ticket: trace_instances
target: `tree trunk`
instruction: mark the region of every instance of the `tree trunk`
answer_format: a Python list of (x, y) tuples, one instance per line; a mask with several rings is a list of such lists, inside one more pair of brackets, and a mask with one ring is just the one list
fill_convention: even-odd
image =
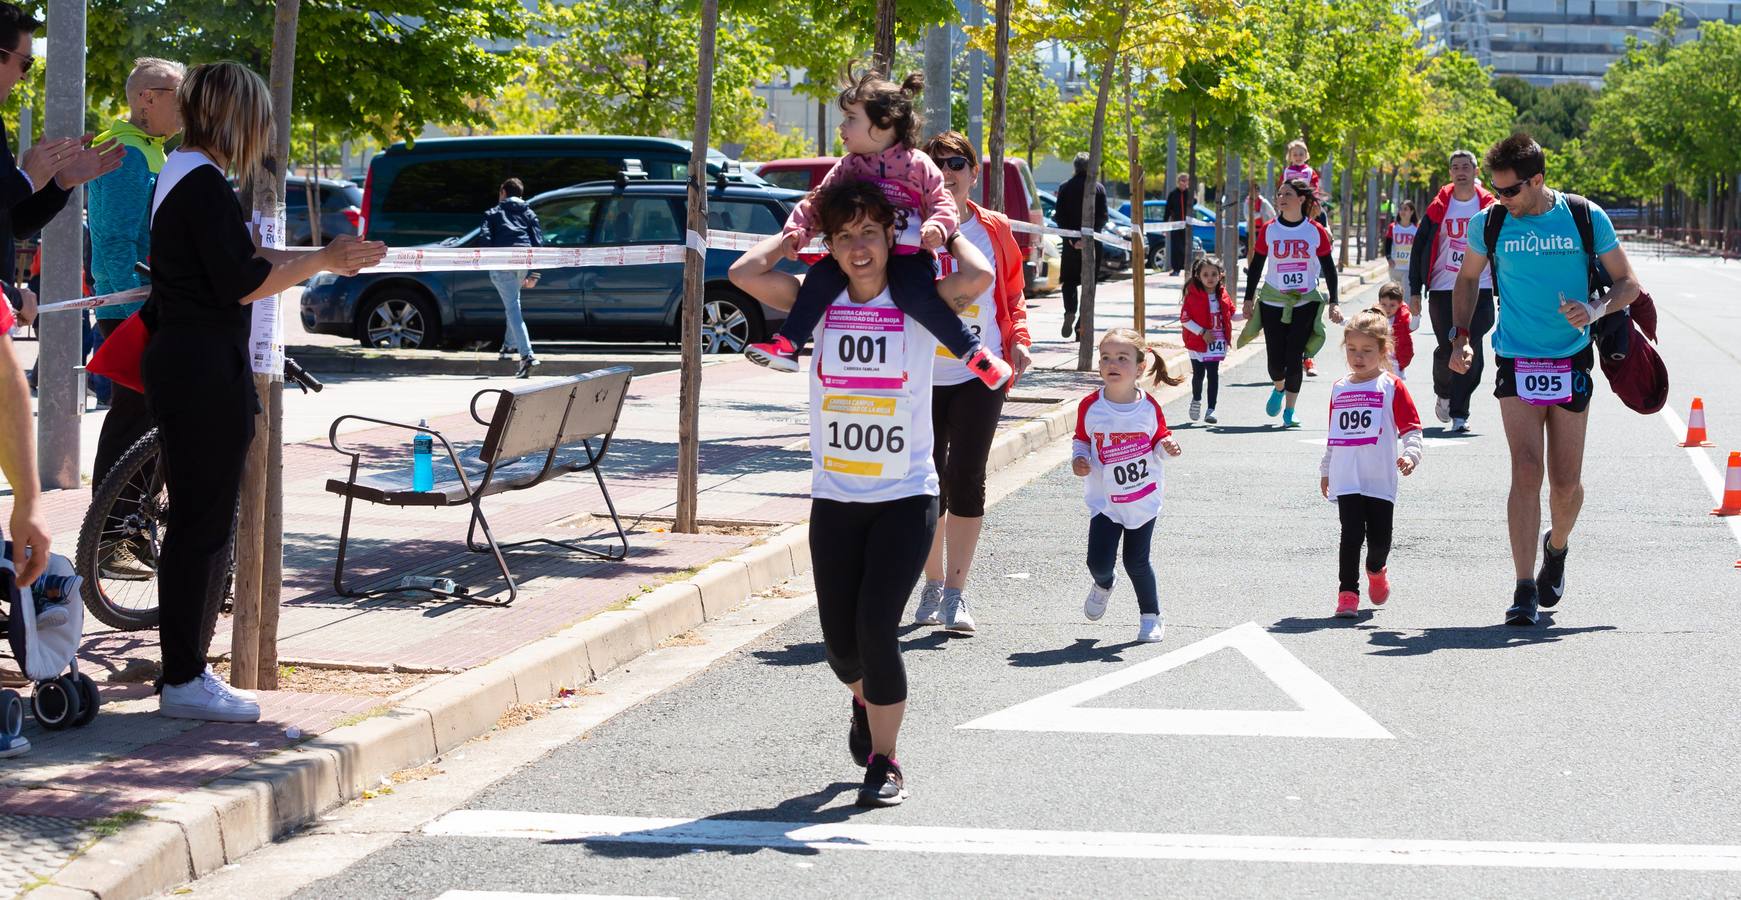
[(995, 14), (995, 40), (993, 70), (993, 102), (992, 121), (988, 136), (987, 154), (990, 162), (989, 169), (983, 177), (988, 178), (988, 201), (993, 210), (1004, 212), (1004, 185), (1003, 166), (1008, 97), (1008, 79), (1010, 24), (1013, 0), (997, 0)]
[[(282, 577), (282, 466), (272, 465), (275, 454), (281, 460), (282, 447), (273, 448), (273, 434), (282, 435), (282, 344), (276, 322), (280, 312), (278, 296), (252, 304), (254, 331), (250, 349), (256, 389), (263, 409), (256, 417), (254, 439), (250, 445), (243, 482), (237, 535), (231, 683), (243, 689), (275, 689), (277, 676), (276, 633)], [(269, 82), (272, 95), (274, 137), (263, 167), (263, 176), (250, 186), (259, 225), (257, 240), (261, 246), (281, 248), (285, 245), (283, 203), (289, 149), (299, 0), (277, 0)], [(263, 342), (271, 341), (265, 371), (257, 360)]]
[(1131, 261), (1133, 273), (1132, 289), (1133, 295), (1133, 327), (1140, 333), (1146, 333), (1146, 250), (1144, 234), (1143, 174), (1140, 159), (1138, 134), (1134, 126), (1133, 100), (1130, 67), (1127, 60), (1124, 71), (1125, 89), (1125, 122), (1128, 144), (1127, 148), (1130, 183), (1132, 229), (1131, 234)]
[(685, 253), (680, 386), (678, 479), (676, 519), (673, 530), (680, 533), (696, 533), (698, 525), (699, 429), (699, 396), (701, 388), (701, 343), (702, 311), (706, 260), (704, 248), (708, 232), (706, 158), (709, 141), (718, 11), (718, 0), (702, 0), (696, 107), (689, 172), (688, 213), (689, 250)]
[[(1193, 200), (1197, 197), (1199, 188), (1197, 166), (1198, 120), (1197, 110), (1193, 107), (1188, 135), (1188, 156), (1187, 171), (1190, 188), (1190, 195)], [(1193, 210), (1188, 208), (1181, 214), (1184, 220), (1189, 221), (1193, 214)], [(1187, 247), (1190, 247), (1189, 238), (1190, 232), (1187, 226)]]
[(322, 246), (321, 215), (322, 207), (319, 201), (321, 169), (319, 159), (318, 125), (311, 129), (311, 162), (312, 178), (305, 180), (305, 192), (310, 222), (310, 246), (317, 247)]
[(827, 118), (828, 102), (824, 99), (819, 98), (817, 110), (817, 156), (824, 156), (829, 155)]
[[(1085, 230), (1094, 231), (1096, 224), (1096, 187), (1100, 181), (1106, 114), (1125, 21), (1130, 7), (1128, 0), (1121, 8), (1119, 28), (1109, 42), (1101, 66), (1091, 140), (1089, 168), (1083, 194), (1082, 224)], [(1092, 238), (1083, 238), (1082, 243), (1082, 286), (1078, 329), (1080, 334), (1078, 369), (1088, 372), (1093, 366), (1095, 333), (1094, 322), (1094, 304), (1097, 282), (1097, 242)]]
[(873, 67), (891, 80), (899, 81), (894, 77), (892, 69), (895, 55), (895, 33), (896, 17), (895, 0), (878, 0), (873, 59)]

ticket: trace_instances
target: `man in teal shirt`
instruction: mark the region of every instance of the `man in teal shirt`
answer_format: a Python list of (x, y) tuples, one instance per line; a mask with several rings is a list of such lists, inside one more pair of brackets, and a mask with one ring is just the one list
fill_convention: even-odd
[[(147, 260), (150, 242), (149, 219), (156, 178), (165, 161), (165, 141), (182, 129), (176, 95), (185, 71), (182, 64), (155, 58), (138, 59), (125, 85), (131, 115), (94, 139), (94, 145), (123, 145), (126, 154), (120, 168), (92, 181), (87, 188), (94, 290), (99, 295), (123, 291), (144, 284), (134, 266)], [(109, 411), (104, 420), (93, 469), (93, 484), (99, 484), (106, 473), (152, 424), (143, 396), (121, 385), (113, 383)], [(99, 307), (95, 312), (100, 338), (106, 338), (142, 304)]]
[[(1584, 500), (1581, 478), (1594, 362), (1590, 325), (1601, 316), (1626, 308), (1641, 291), (1606, 212), (1587, 200), (1593, 246), (1585, 247), (1566, 195), (1545, 187), (1543, 149), (1526, 134), (1517, 134), (1494, 145), (1486, 155), (1491, 188), (1500, 203), (1477, 212), (1467, 227), (1468, 249), (1453, 290), (1452, 369), (1466, 372), (1474, 358), (1467, 333), (1473, 318), (1481, 275), (1491, 259), (1496, 263), (1494, 285), (1500, 304), (1493, 343), (1497, 366), (1496, 388), (1512, 462), (1507, 521), (1517, 583), (1507, 625), (1536, 625), (1540, 607), (1554, 607), (1564, 595), (1568, 541)], [(1534, 575), (1543, 475), (1549, 483), (1550, 530), (1539, 538), (1544, 560)], [(1591, 255), (1598, 258), (1614, 285), (1603, 297), (1592, 297), (1588, 266)], [(1503, 207), (1505, 217), (1493, 246), (1488, 246), (1487, 219)]]

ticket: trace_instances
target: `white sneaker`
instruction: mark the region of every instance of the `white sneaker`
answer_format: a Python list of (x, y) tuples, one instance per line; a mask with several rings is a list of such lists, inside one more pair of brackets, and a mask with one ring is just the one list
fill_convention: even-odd
[(945, 628), (958, 633), (971, 634), (976, 631), (976, 624), (971, 614), (968, 602), (960, 590), (945, 588), (943, 594), (941, 619)]
[(1091, 583), (1091, 588), (1084, 602), (1083, 609), (1086, 618), (1091, 621), (1099, 621), (1105, 613), (1112, 591), (1112, 586), (1103, 588), (1096, 584)]
[(0, 734), (0, 759), (21, 756), (29, 752), (31, 748), (30, 740), (21, 735), (12, 735)]
[(1449, 398), (1442, 397), (1437, 399), (1435, 406), (1435, 415), (1441, 423), (1448, 423), (1451, 421), (1450, 410), (1450, 403)]
[(1467, 418), (1453, 418), (1451, 424), (1451, 431), (1455, 433), (1467, 433), (1469, 429), (1467, 422)]
[(1146, 643), (1162, 641), (1165, 633), (1165, 625), (1163, 617), (1159, 614), (1142, 614), (1140, 627), (1137, 641)]
[(940, 625), (939, 611), (944, 590), (944, 582), (927, 580), (924, 584), (914, 618), (914, 624), (921, 625)]
[(1199, 420), (1201, 414), (1202, 408), (1200, 400), (1194, 400), (1189, 403), (1188, 416), (1191, 422)]
[(1218, 420), (1214, 408), (1207, 409), (1204, 420), (1207, 424), (1217, 424)]
[(39, 610), (36, 620), (36, 626), (40, 629), (50, 629), (66, 627), (70, 620), (70, 615), (65, 602), (47, 604)]
[(184, 684), (163, 686), (160, 698), (160, 714), (166, 717), (228, 722), (251, 723), (260, 720), (260, 707), (256, 700), (242, 695), (214, 674), (209, 666), (198, 677)]

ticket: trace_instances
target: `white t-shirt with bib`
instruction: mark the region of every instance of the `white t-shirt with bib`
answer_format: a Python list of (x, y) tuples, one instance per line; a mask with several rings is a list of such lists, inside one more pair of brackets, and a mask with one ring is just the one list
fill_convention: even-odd
[(1108, 400), (1102, 391), (1096, 391), (1080, 402), (1073, 455), (1088, 459), (1091, 471), (1085, 478), (1085, 499), (1091, 514), (1104, 515), (1126, 528), (1139, 528), (1156, 518), (1162, 510), (1163, 483), (1162, 458), (1156, 446), (1171, 434), (1158, 403), (1145, 391), (1133, 402), (1121, 404)]
[(932, 459), (933, 441), (931, 414), (932, 382), (937, 342), (931, 334), (897, 309), (887, 289), (866, 303), (852, 303), (844, 290), (830, 306), (814, 336), (810, 382), (810, 442), (813, 461), (812, 498), (849, 502), (874, 503), (939, 493), (938, 477)]
[[(1452, 197), (1447, 204), (1444, 217), (1435, 236), (1436, 247), (1429, 276), (1428, 291), (1448, 291), (1453, 289), (1465, 254), (1468, 249), (1468, 230), (1470, 221), (1481, 208), (1480, 198), (1477, 196), (1463, 202)], [(1481, 272), (1480, 289), (1492, 288), (1490, 268)]]
[[(1372, 381), (1356, 382), (1346, 375), (1332, 385), (1327, 444), (1320, 472), (1329, 478), (1328, 498), (1333, 499), (1348, 493), (1395, 502), (1399, 477), (1397, 459), (1406, 451), (1419, 455), (1420, 419), (1412, 397), (1402, 382), (1389, 372), (1382, 372)], [(1408, 444), (1399, 450), (1399, 442)], [(1405, 435), (1414, 436), (1403, 442)]]
[[(959, 313), (966, 325), (980, 338), (985, 349), (995, 356), (1003, 357), (1002, 335), (997, 322), (996, 279), (966, 310)], [(939, 345), (936, 350), (933, 379), (934, 386), (953, 386), (977, 380), (977, 376), (945, 347)], [(991, 236), (977, 216), (969, 214), (959, 230), (962, 236), (968, 240), (989, 260), (996, 260), (995, 250)], [(941, 249), (937, 256), (942, 278), (951, 274), (958, 268), (954, 256)]]
[(1281, 219), (1260, 223), (1255, 245), (1256, 252), (1267, 255), (1264, 282), (1282, 293), (1309, 293), (1317, 287), (1322, 271), (1319, 257), (1331, 254), (1332, 240), (1328, 230), (1315, 221), (1305, 220), (1289, 225)]
[(1392, 245), (1390, 262), (1397, 267), (1406, 267), (1410, 261), (1412, 248), (1418, 229), (1418, 224), (1403, 225), (1393, 222), (1390, 226), (1390, 234)]

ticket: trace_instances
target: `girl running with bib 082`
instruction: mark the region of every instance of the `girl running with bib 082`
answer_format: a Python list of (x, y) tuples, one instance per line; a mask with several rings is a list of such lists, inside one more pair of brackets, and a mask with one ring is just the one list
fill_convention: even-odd
[(1391, 595), (1386, 558), (1391, 550), (1394, 509), (1400, 475), (1412, 474), (1424, 452), (1418, 411), (1405, 385), (1385, 368), (1393, 342), (1392, 329), (1384, 314), (1367, 310), (1354, 316), (1344, 331), (1344, 345), (1350, 372), (1332, 386), (1327, 445), (1320, 465), (1321, 493), (1338, 504), (1341, 527), (1336, 617), (1355, 618), (1359, 605), (1359, 557), (1363, 541), (1368, 549), (1366, 569), (1372, 604), (1383, 605)]
[(1084, 604), (1084, 613), (1090, 621), (1098, 621), (1105, 612), (1115, 581), (1115, 564), (1122, 539), (1124, 568), (1136, 594), (1141, 615), (1138, 642), (1159, 642), (1165, 633), (1154, 571), (1149, 558), (1154, 525), (1162, 507), (1162, 459), (1156, 447), (1177, 458), (1183, 451), (1172, 436), (1158, 402), (1137, 383), (1147, 363), (1157, 384), (1179, 385), (1184, 378), (1173, 376), (1158, 351), (1149, 347), (1141, 334), (1127, 327), (1108, 330), (1099, 343), (1099, 370), (1104, 386), (1080, 402), (1073, 451), (1072, 472), (1085, 478), (1085, 498), (1091, 514), (1087, 563), (1093, 582)]

